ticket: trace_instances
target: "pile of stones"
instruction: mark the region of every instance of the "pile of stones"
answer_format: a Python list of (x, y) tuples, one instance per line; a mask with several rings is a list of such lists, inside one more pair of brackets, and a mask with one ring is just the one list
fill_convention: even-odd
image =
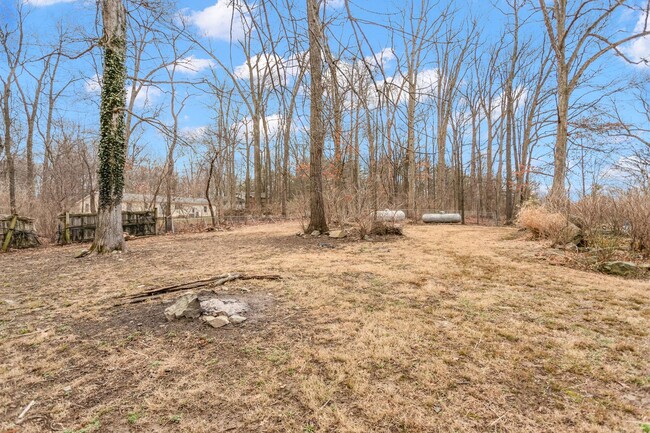
[(165, 310), (164, 314), (168, 321), (183, 319), (198, 319), (215, 328), (219, 328), (230, 324), (237, 325), (244, 322), (248, 319), (243, 315), (250, 310), (249, 304), (234, 299), (202, 298), (195, 294), (191, 293), (183, 296)]

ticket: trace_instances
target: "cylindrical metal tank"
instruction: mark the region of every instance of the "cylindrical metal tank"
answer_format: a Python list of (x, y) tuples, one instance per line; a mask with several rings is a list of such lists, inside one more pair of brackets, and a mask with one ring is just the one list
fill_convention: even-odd
[(436, 214), (424, 214), (422, 217), (422, 221), (426, 223), (461, 223), (461, 215), (454, 213), (438, 213)]
[(404, 221), (406, 217), (405, 213), (400, 210), (390, 210), (386, 209), (386, 210), (376, 212), (376, 219), (379, 221), (389, 221), (393, 222), (398, 221)]

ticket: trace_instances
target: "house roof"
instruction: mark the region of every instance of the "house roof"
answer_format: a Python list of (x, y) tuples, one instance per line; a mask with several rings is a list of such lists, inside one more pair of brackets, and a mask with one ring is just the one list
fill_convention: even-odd
[[(153, 199), (153, 195), (149, 194), (124, 193), (122, 202), (145, 202), (150, 203)], [(175, 203), (185, 204), (202, 205), (208, 205), (207, 199), (203, 198), (186, 197), (182, 197), (172, 196), (172, 201)], [(165, 195), (159, 195), (156, 197), (156, 201), (158, 204), (165, 203), (167, 199)]]
[[(123, 195), (122, 202), (127, 203), (152, 203), (153, 195), (149, 194), (127, 193), (126, 191)], [(180, 197), (172, 196), (172, 202), (185, 205), (198, 205), (207, 206), (208, 202), (206, 198), (184, 197)], [(166, 198), (163, 194), (156, 197), (156, 203), (161, 204), (166, 202)], [(82, 198), (81, 200), (76, 201), (75, 205), (89, 197), (89, 193)], [(98, 192), (94, 194), (98, 197)]]

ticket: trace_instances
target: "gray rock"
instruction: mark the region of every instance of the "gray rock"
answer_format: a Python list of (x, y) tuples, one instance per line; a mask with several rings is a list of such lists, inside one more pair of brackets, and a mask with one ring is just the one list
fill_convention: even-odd
[(330, 231), (329, 233), (329, 237), (332, 238), (345, 238), (347, 235), (345, 231), (343, 230), (336, 230), (334, 231)]
[(242, 323), (247, 320), (247, 318), (243, 316), (239, 315), (233, 315), (229, 317), (230, 322), (234, 324), (238, 324)]
[(232, 299), (221, 299), (213, 298), (201, 302), (200, 307), (204, 314), (211, 316), (230, 316), (243, 313), (249, 310), (248, 304)]
[(600, 270), (605, 273), (612, 275), (621, 276), (630, 276), (635, 274), (639, 272), (639, 267), (633, 263), (620, 261), (613, 261), (611, 262), (605, 262), (600, 265)]
[(186, 318), (198, 318), (201, 313), (201, 305), (196, 294), (187, 294), (178, 299), (174, 304), (167, 308), (165, 310), (164, 314), (168, 321), (185, 317)]
[(640, 264), (639, 267), (642, 270), (646, 272), (650, 272), (650, 263), (643, 263), (645, 264)]
[(568, 223), (568, 224), (563, 230), (562, 234), (567, 243), (571, 243), (578, 244), (582, 233), (579, 227), (572, 223)]
[(224, 316), (204, 316), (204, 321), (212, 327), (215, 328), (219, 328), (228, 325), (230, 322), (228, 318)]
[(311, 233), (311, 236), (318, 237), (316, 236), (320, 236), (321, 233), (319, 232), (321, 231), (315, 230)]

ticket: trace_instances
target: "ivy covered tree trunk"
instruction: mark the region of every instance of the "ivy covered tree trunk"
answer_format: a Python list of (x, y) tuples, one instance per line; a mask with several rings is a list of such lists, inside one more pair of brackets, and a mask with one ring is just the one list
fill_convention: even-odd
[(92, 249), (98, 253), (106, 253), (117, 250), (125, 250), (122, 225), (121, 205), (124, 183), (124, 172), (126, 152), (125, 128), (126, 32), (126, 12), (122, 0), (101, 0), (103, 27), (102, 43), (104, 51), (104, 65), (102, 85), (100, 115), (99, 172), (98, 180), (99, 186), (99, 203), (97, 223), (94, 243)]

